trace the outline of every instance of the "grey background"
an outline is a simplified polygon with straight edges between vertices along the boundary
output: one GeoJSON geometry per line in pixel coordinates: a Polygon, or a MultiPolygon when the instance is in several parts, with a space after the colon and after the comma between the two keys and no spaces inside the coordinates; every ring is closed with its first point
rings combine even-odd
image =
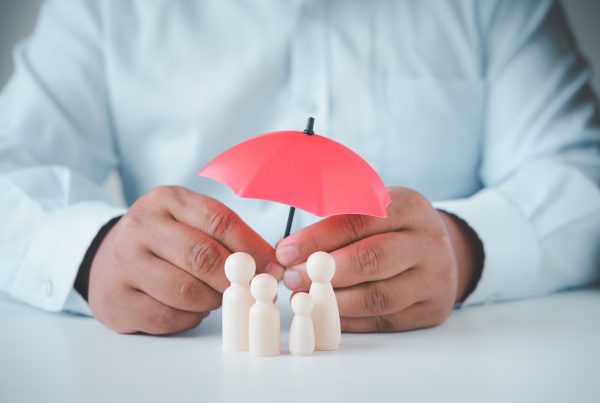
{"type": "MultiPolygon", "coordinates": [[[[0,0],[0,87],[2,87],[11,74],[13,69],[11,54],[12,49],[17,42],[28,35],[34,27],[41,0],[0,0]]],[[[564,0],[563,3],[582,52],[586,56],[593,68],[594,72],[593,85],[598,95],[600,91],[600,0],[564,0]]]]}

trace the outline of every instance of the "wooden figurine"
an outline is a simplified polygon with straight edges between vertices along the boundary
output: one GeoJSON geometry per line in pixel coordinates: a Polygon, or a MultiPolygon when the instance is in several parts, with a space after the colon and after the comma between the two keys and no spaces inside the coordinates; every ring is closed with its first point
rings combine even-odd
{"type": "Polygon", "coordinates": [[[309,355],[313,353],[315,349],[315,334],[311,316],[314,305],[309,294],[302,292],[294,295],[291,300],[291,306],[294,313],[295,314],[291,324],[289,336],[289,350],[292,355],[309,355]]]}
{"type": "Polygon", "coordinates": [[[249,286],[250,282],[254,276],[256,267],[254,259],[249,254],[242,252],[232,253],[226,260],[225,265],[225,275],[232,284],[223,292],[222,309],[222,340],[223,350],[228,351],[248,351],[249,345],[249,310],[255,301],[251,294],[249,286]]]}
{"type": "Polygon", "coordinates": [[[277,294],[278,283],[274,277],[265,273],[256,276],[252,281],[250,287],[251,292],[256,301],[254,305],[250,308],[249,317],[249,351],[252,356],[275,356],[280,354],[280,313],[278,308],[273,301],[277,294]]]}
{"type": "Polygon", "coordinates": [[[338,348],[341,341],[341,327],[338,307],[337,302],[331,282],[336,270],[335,262],[332,256],[325,252],[320,251],[312,254],[308,259],[306,265],[308,275],[312,282],[309,293],[312,298],[314,304],[314,308],[312,312],[312,318],[315,331],[315,338],[316,350],[334,350],[338,348]]]}

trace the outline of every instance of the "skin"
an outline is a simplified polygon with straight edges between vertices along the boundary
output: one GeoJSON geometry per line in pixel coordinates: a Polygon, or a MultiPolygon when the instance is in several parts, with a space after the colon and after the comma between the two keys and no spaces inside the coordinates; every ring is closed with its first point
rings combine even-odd
{"type": "Polygon", "coordinates": [[[310,284],[304,264],[309,255],[318,250],[330,252],[336,261],[337,270],[332,282],[340,310],[342,331],[353,332],[400,331],[437,325],[447,318],[456,302],[462,300],[474,286],[481,270],[483,252],[474,232],[465,224],[442,212],[435,210],[423,196],[409,189],[389,188],[392,199],[386,219],[355,215],[333,216],[299,231],[278,243],[275,250],[232,211],[218,201],[180,187],[161,186],[141,197],[106,235],[92,262],[89,285],[89,304],[96,318],[118,333],[170,334],[195,327],[214,309],[220,306],[223,292],[229,285],[223,270],[225,258],[234,251],[245,251],[253,256],[257,264],[257,273],[267,272],[279,280],[283,277],[287,286],[294,291],[308,291],[310,284]]]}
{"type": "Polygon", "coordinates": [[[180,187],[163,186],[155,189],[140,198],[108,233],[102,242],[92,262],[89,285],[89,304],[95,317],[112,329],[120,333],[142,332],[152,334],[167,334],[181,331],[195,327],[214,309],[220,306],[223,292],[229,285],[223,270],[225,260],[232,251],[243,251],[253,255],[257,265],[257,272],[267,272],[280,279],[284,270],[276,261],[273,248],[249,227],[231,210],[216,200],[180,187]]]}
{"type": "Polygon", "coordinates": [[[452,216],[433,208],[427,199],[415,191],[403,188],[389,188],[392,201],[388,208],[388,217],[384,219],[357,215],[341,215],[327,218],[287,237],[276,245],[276,255],[279,262],[288,268],[284,275],[284,282],[293,292],[308,291],[310,284],[305,265],[306,260],[313,252],[321,250],[331,253],[336,262],[336,273],[332,281],[340,311],[342,330],[348,332],[391,332],[408,330],[438,325],[448,317],[456,303],[463,300],[473,287],[479,276],[483,260],[483,252],[475,234],[468,226],[452,216]]]}

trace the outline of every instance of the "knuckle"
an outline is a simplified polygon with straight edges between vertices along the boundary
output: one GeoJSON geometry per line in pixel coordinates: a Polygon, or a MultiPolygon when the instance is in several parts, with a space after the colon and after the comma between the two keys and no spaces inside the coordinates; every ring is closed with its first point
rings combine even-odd
{"type": "Polygon", "coordinates": [[[357,239],[363,238],[366,234],[368,229],[367,222],[365,216],[357,214],[352,214],[343,216],[342,225],[346,232],[350,235],[352,240],[357,239]]]}
{"type": "Polygon", "coordinates": [[[209,234],[221,239],[228,233],[231,231],[236,224],[236,218],[232,212],[224,208],[217,208],[210,213],[207,219],[207,227],[209,234]]]}
{"type": "Polygon", "coordinates": [[[152,210],[156,210],[159,206],[163,206],[167,203],[177,199],[177,188],[174,186],[162,185],[152,189],[139,198],[131,207],[128,211],[132,212],[141,213],[152,210]]]}
{"type": "Polygon", "coordinates": [[[383,258],[383,254],[380,248],[376,246],[372,246],[368,247],[364,246],[357,246],[355,253],[356,255],[354,260],[356,265],[356,272],[364,277],[369,278],[375,275],[380,269],[383,258]]]}
{"type": "Polygon", "coordinates": [[[407,190],[405,194],[405,196],[407,203],[416,209],[422,209],[431,206],[428,200],[423,196],[419,193],[413,190],[407,190]]]}
{"type": "Polygon", "coordinates": [[[447,234],[437,234],[430,236],[430,250],[433,250],[435,258],[432,258],[430,267],[436,279],[438,279],[442,284],[446,284],[451,281],[456,271],[455,266],[455,261],[453,249],[450,238],[447,234]]]}
{"type": "Polygon", "coordinates": [[[385,311],[389,304],[389,297],[385,291],[378,285],[372,284],[366,287],[366,291],[364,294],[363,304],[366,311],[370,314],[374,316],[380,314],[385,311]]]}
{"type": "Polygon", "coordinates": [[[207,298],[206,302],[204,305],[204,309],[208,312],[212,311],[218,308],[222,305],[222,297],[220,296],[215,296],[214,298],[212,297],[207,298]]]}
{"type": "Polygon", "coordinates": [[[138,214],[134,212],[129,212],[122,217],[117,224],[119,228],[127,233],[136,232],[140,231],[143,226],[143,221],[142,217],[138,214]]]}
{"type": "Polygon", "coordinates": [[[444,232],[440,232],[438,233],[432,234],[430,238],[431,238],[430,242],[431,242],[433,247],[437,250],[452,250],[452,245],[451,240],[448,234],[444,232]]]}
{"type": "Polygon", "coordinates": [[[195,280],[191,279],[183,279],[178,282],[177,287],[177,291],[179,296],[183,301],[187,302],[191,302],[196,300],[199,292],[199,288],[198,284],[195,280]]]}
{"type": "Polygon", "coordinates": [[[436,326],[443,323],[449,316],[451,312],[451,308],[449,308],[444,304],[436,304],[431,308],[430,315],[430,326],[436,326]]]}
{"type": "Polygon", "coordinates": [[[440,274],[439,272],[440,279],[445,283],[443,284],[448,284],[449,282],[453,282],[454,278],[457,277],[458,270],[458,266],[454,259],[446,259],[440,264],[439,268],[440,274]]]}
{"type": "Polygon", "coordinates": [[[391,332],[396,331],[395,325],[393,321],[389,318],[385,316],[381,315],[375,317],[375,328],[377,332],[391,332]]]}
{"type": "Polygon", "coordinates": [[[393,199],[391,203],[388,205],[387,210],[388,219],[392,219],[396,221],[398,221],[398,219],[402,218],[404,214],[404,208],[401,203],[400,204],[397,200],[393,199]]]}
{"type": "Polygon", "coordinates": [[[219,253],[206,241],[194,241],[185,253],[185,260],[193,275],[199,277],[211,276],[218,270],[219,264],[219,253]]]}
{"type": "Polygon", "coordinates": [[[171,205],[177,205],[181,204],[181,199],[180,188],[176,186],[162,185],[153,189],[148,193],[142,197],[143,203],[146,204],[147,202],[150,207],[160,205],[160,206],[171,205]]]}
{"type": "Polygon", "coordinates": [[[114,312],[112,314],[109,310],[108,313],[101,304],[99,305],[97,300],[90,299],[90,308],[96,319],[97,319],[107,327],[117,333],[122,334],[127,334],[136,331],[130,327],[129,323],[128,323],[117,316],[114,312]]]}
{"type": "Polygon", "coordinates": [[[435,284],[435,279],[433,286],[435,287],[439,287],[444,290],[448,289],[450,285],[455,283],[453,273],[447,266],[441,266],[436,276],[437,284],[435,284]]]}
{"type": "Polygon", "coordinates": [[[177,186],[161,185],[156,187],[154,192],[156,196],[172,196],[176,194],[177,194],[177,186]]]}
{"type": "Polygon", "coordinates": [[[402,193],[403,189],[402,187],[394,186],[389,186],[388,189],[388,191],[390,195],[392,198],[396,197],[402,193]]]}
{"type": "Polygon", "coordinates": [[[170,197],[174,195],[175,193],[175,188],[172,186],[165,185],[161,185],[153,189],[149,192],[149,196],[162,199],[170,197]]]}
{"type": "Polygon", "coordinates": [[[388,216],[394,216],[399,215],[403,213],[403,208],[401,207],[401,203],[399,203],[403,196],[404,189],[399,187],[388,187],[388,191],[390,195],[392,201],[388,207],[388,216]]]}
{"type": "Polygon", "coordinates": [[[151,327],[150,331],[157,333],[167,333],[171,331],[177,326],[177,321],[172,309],[165,306],[158,309],[155,313],[151,327]]]}

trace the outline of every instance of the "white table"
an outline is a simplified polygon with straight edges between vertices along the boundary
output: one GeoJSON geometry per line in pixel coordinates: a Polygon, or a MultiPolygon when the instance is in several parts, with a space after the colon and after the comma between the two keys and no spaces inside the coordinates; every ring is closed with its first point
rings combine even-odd
{"type": "MultiPolygon", "coordinates": [[[[304,402],[338,401],[375,403],[381,401],[412,402],[419,401],[464,402],[600,402],[600,290],[591,289],[524,301],[464,309],[456,312],[441,327],[398,334],[344,334],[340,350],[306,357],[292,357],[286,353],[276,358],[251,358],[245,353],[222,353],[220,342],[220,315],[217,311],[196,329],[176,336],[160,337],[115,334],[93,319],[61,314],[45,313],[0,296],[0,402],[213,402],[217,401],[304,402]]],[[[278,299],[282,308],[283,343],[287,342],[287,328],[291,319],[286,295],[278,299]]]]}

